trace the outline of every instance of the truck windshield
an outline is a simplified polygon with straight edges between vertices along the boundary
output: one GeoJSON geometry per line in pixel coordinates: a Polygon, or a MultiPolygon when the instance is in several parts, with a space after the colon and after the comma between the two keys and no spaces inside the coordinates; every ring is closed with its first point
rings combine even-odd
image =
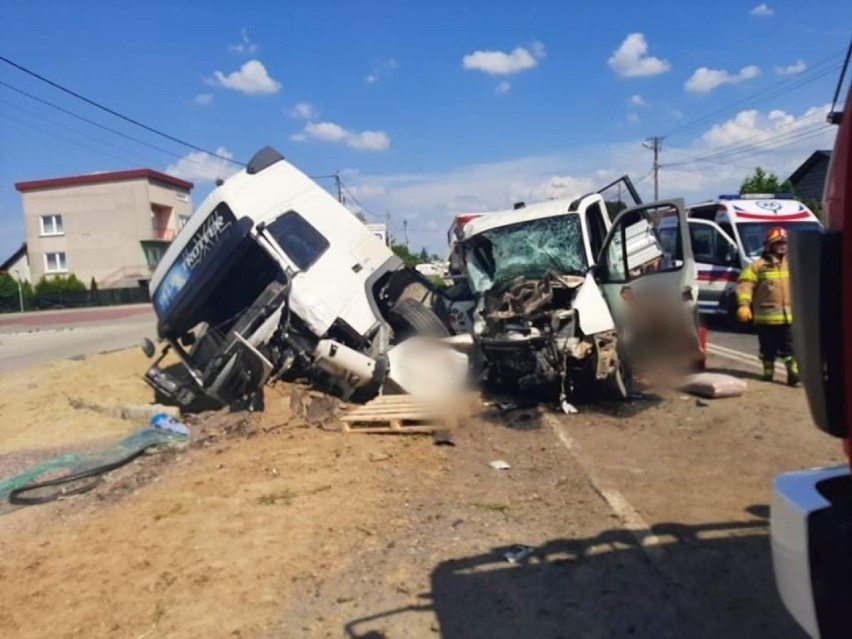
{"type": "Polygon", "coordinates": [[[471,254],[468,263],[468,275],[473,292],[480,293],[493,288],[500,289],[517,277],[541,278],[550,273],[562,275],[573,274],[584,275],[588,267],[579,216],[575,214],[570,214],[528,221],[486,231],[470,240],[469,246],[471,254]]]}
{"type": "Polygon", "coordinates": [[[780,226],[789,232],[822,230],[823,226],[818,222],[812,221],[810,222],[795,222],[786,224],[774,222],[757,222],[739,223],[737,226],[746,256],[751,259],[759,257],[763,252],[764,248],[763,244],[765,236],[769,229],[775,227],[780,226]]]}

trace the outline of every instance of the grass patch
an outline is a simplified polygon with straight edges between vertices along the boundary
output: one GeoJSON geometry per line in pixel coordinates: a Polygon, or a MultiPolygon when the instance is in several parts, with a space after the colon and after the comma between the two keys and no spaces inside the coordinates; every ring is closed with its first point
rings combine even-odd
{"type": "Polygon", "coordinates": [[[504,513],[510,509],[510,505],[506,503],[494,502],[475,502],[471,504],[471,505],[482,510],[504,513]]]}
{"type": "Polygon", "coordinates": [[[287,505],[289,505],[297,495],[297,493],[289,489],[275,492],[260,496],[257,501],[261,505],[274,505],[280,503],[287,505]]]}

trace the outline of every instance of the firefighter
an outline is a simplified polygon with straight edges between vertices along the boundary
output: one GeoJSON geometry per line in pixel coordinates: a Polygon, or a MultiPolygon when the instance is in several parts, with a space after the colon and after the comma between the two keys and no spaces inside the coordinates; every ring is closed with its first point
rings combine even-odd
{"type": "Polygon", "coordinates": [[[773,227],[766,232],[763,255],[741,271],[736,290],[738,306],[737,318],[744,323],[753,321],[758,335],[760,354],[763,365],[763,381],[773,380],[776,357],[781,357],[786,364],[788,385],[797,386],[799,382],[799,370],[792,351],[792,316],[787,253],[787,231],[781,227],[773,227]]]}

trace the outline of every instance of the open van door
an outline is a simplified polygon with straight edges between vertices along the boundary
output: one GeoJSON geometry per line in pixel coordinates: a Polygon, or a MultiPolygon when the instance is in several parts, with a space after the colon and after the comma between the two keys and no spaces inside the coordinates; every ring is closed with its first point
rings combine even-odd
{"type": "Polygon", "coordinates": [[[633,365],[641,366],[663,361],[691,361],[702,356],[698,338],[696,305],[698,296],[697,274],[691,246],[683,200],[673,199],[643,205],[626,210],[618,215],[604,243],[595,268],[595,274],[611,312],[626,354],[633,365]],[[656,232],[656,227],[663,218],[677,220],[676,233],[667,236],[667,242],[656,232]]]}

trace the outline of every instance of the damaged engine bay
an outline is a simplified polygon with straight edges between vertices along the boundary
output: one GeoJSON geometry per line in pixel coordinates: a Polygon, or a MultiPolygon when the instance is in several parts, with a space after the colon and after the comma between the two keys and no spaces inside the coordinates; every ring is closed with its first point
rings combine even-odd
{"type": "MultiPolygon", "coordinates": [[[[466,243],[467,272],[472,289],[477,296],[473,325],[474,339],[479,347],[484,369],[482,375],[487,382],[499,386],[513,386],[524,393],[557,391],[561,403],[569,400],[584,403],[612,393],[623,398],[627,393],[617,349],[618,339],[614,325],[606,329],[587,334],[581,328],[579,308],[596,295],[603,302],[594,280],[588,273],[589,262],[579,215],[571,214],[534,219],[493,228],[470,237],[466,243]]],[[[606,307],[592,304],[583,309],[587,313],[604,313],[611,324],[606,307]]]]}

